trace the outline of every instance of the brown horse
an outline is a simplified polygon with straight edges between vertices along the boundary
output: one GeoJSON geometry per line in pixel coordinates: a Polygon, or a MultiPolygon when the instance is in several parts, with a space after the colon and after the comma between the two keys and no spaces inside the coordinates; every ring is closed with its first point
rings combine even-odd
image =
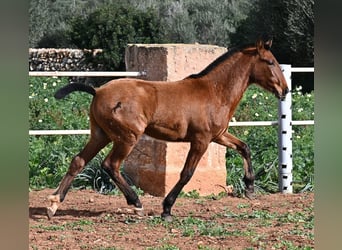
{"type": "Polygon", "coordinates": [[[226,130],[237,106],[245,91],[250,84],[255,83],[272,92],[280,99],[284,99],[288,91],[287,84],[277,61],[270,50],[272,41],[258,40],[255,45],[242,46],[228,51],[217,59],[201,72],[190,76],[180,81],[170,82],[147,81],[136,79],[123,79],[113,80],[98,88],[80,84],[70,84],[58,90],[54,96],[59,100],[74,91],[81,91],[89,93],[94,96],[90,108],[90,117],[91,135],[89,141],[81,152],[74,157],[66,174],[54,194],[48,197],[52,204],[47,210],[49,219],[54,215],[58,207],[59,203],[63,201],[74,178],[95,155],[110,142],[114,142],[112,149],[102,164],[117,186],[123,193],[129,205],[133,205],[137,214],[143,214],[142,205],[137,195],[126,182],[120,173],[120,165],[129,154],[143,133],[158,139],[179,142],[190,142],[190,148],[179,180],[163,201],[163,211],[161,215],[165,220],[171,220],[171,209],[179,193],[191,178],[199,161],[212,141],[238,151],[244,160],[244,180],[246,187],[246,196],[250,198],[254,191],[254,175],[251,163],[249,147],[226,130]]]}

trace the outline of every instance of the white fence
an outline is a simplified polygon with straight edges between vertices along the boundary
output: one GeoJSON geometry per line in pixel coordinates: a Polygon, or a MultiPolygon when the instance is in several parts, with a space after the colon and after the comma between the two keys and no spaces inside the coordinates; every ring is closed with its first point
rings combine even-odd
{"type": "Polygon", "coordinates": [[[296,125],[296,123],[302,125],[313,125],[315,121],[292,121],[292,96],[291,91],[292,89],[291,76],[293,72],[314,72],[314,68],[292,68],[291,65],[285,65],[281,65],[281,66],[290,91],[282,102],[280,99],[278,106],[278,155],[279,163],[278,167],[279,173],[279,191],[283,193],[293,193],[292,182],[292,169],[293,165],[292,154],[292,125],[296,125]]]}
{"type": "MultiPolygon", "coordinates": [[[[279,101],[278,108],[278,121],[256,121],[234,122],[229,123],[230,126],[272,126],[279,125],[278,130],[278,140],[279,176],[279,190],[283,193],[293,193],[292,184],[292,125],[314,125],[314,120],[294,121],[292,119],[292,96],[290,91],[287,95],[284,101],[279,101]]],[[[64,71],[46,72],[30,71],[28,76],[79,76],[88,77],[111,76],[116,77],[121,76],[136,77],[146,75],[145,72],[80,72],[71,71],[69,72],[64,71]]],[[[29,135],[73,135],[90,134],[90,130],[29,130],[29,135]]],[[[291,75],[295,72],[314,72],[314,68],[306,68],[296,67],[292,68],[291,65],[281,65],[290,90],[292,86],[291,81],[291,75]]]]}
{"type": "Polygon", "coordinates": [[[107,77],[119,77],[123,76],[128,77],[136,77],[146,75],[146,73],[144,72],[140,72],[114,71],[105,71],[101,72],[97,71],[30,71],[28,76],[51,76],[60,77],[70,76],[91,77],[100,77],[98,76],[107,77]]]}
{"type": "MultiPolygon", "coordinates": [[[[81,135],[85,135],[90,134],[90,130],[29,130],[29,135],[81,135]]],[[[279,122],[277,121],[243,121],[241,122],[230,122],[229,125],[230,127],[235,126],[275,126],[279,124],[279,122]]],[[[292,125],[314,125],[314,121],[312,120],[304,120],[300,121],[292,121],[292,125]]]]}

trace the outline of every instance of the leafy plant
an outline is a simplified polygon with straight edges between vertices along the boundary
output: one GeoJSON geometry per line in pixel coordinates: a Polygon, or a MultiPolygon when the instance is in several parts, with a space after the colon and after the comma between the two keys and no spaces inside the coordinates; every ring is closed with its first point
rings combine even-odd
{"type": "MultiPolygon", "coordinates": [[[[274,126],[266,127],[230,127],[229,132],[235,135],[250,146],[252,155],[251,157],[256,179],[255,183],[257,191],[263,193],[274,192],[278,192],[278,128],[274,126]]],[[[312,191],[314,187],[314,171],[313,126],[292,126],[293,131],[292,135],[293,141],[293,186],[295,192],[306,191],[312,191]]],[[[240,121],[272,121],[277,120],[277,109],[278,102],[271,93],[266,92],[255,86],[251,86],[245,93],[237,109],[233,120],[240,121]]],[[[300,87],[293,89],[292,98],[292,114],[293,120],[314,120],[314,92],[303,94],[300,87]]],[[[227,183],[234,186],[236,193],[241,195],[244,189],[244,184],[242,180],[243,172],[243,161],[239,154],[232,150],[227,150],[227,183]]]]}
{"type": "MultiPolygon", "coordinates": [[[[69,82],[66,78],[47,77],[49,78],[29,77],[29,118],[30,130],[59,129],[88,129],[89,123],[88,111],[91,97],[80,93],[75,93],[67,97],[66,101],[58,101],[53,98],[55,91],[69,82]]],[[[75,135],[59,136],[29,136],[29,183],[31,188],[38,189],[47,187],[54,188],[58,185],[68,168],[73,156],[77,154],[85,144],[89,136],[87,135],[75,135]]],[[[89,186],[99,190],[104,190],[95,174],[90,178],[94,178],[98,181],[93,186],[93,181],[82,181],[82,175],[75,180],[76,187],[82,187],[89,186]]],[[[94,165],[100,167],[105,151],[109,149],[105,149],[89,163],[89,166],[94,165]]],[[[88,175],[89,168],[86,167],[83,176],[88,175]]],[[[100,174],[104,181],[105,177],[102,172],[94,172],[100,174]]],[[[107,189],[110,189],[108,183],[106,182],[107,189]]]]}
{"type": "Polygon", "coordinates": [[[159,41],[159,27],[157,17],[153,9],[140,10],[135,8],[126,1],[116,1],[115,3],[105,4],[87,16],[79,15],[70,20],[70,35],[71,41],[76,47],[84,49],[103,49],[103,53],[95,58],[86,58],[96,65],[101,65],[102,70],[125,69],[124,59],[125,49],[128,43],[154,43],[159,41]]]}

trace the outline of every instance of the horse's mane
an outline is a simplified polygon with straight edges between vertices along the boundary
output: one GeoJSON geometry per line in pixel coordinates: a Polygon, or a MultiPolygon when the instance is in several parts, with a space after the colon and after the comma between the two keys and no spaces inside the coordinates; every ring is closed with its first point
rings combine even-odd
{"type": "Polygon", "coordinates": [[[207,74],[223,62],[229,58],[236,53],[243,50],[248,48],[255,47],[255,44],[244,44],[246,45],[236,46],[231,48],[225,53],[220,56],[215,60],[211,63],[204,69],[200,72],[195,74],[192,74],[185,78],[199,78],[207,74]]]}

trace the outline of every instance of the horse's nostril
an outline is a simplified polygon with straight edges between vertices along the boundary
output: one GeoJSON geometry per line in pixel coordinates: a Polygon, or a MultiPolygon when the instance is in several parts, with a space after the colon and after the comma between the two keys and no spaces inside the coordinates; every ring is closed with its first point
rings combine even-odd
{"type": "Polygon", "coordinates": [[[284,90],[284,94],[285,96],[288,92],[289,94],[289,88],[287,86],[286,89],[284,90]]]}

